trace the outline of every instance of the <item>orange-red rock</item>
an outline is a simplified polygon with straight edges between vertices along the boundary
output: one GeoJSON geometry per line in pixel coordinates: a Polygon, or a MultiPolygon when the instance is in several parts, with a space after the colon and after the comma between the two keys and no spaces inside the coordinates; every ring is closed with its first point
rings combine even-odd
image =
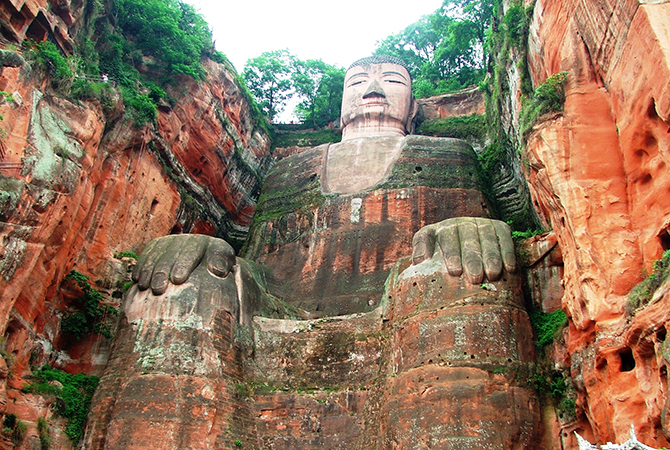
{"type": "Polygon", "coordinates": [[[484,114],[485,110],[485,99],[483,94],[478,87],[472,87],[457,92],[444,94],[426,98],[417,99],[417,103],[421,106],[425,119],[431,119],[446,118],[454,116],[462,116],[476,114],[484,114]]]}
{"type": "MultiPolygon", "coordinates": [[[[7,345],[12,354],[10,387],[20,389],[33,364],[55,363],[70,370],[100,373],[108,358],[109,342],[96,334],[78,343],[59,341],[60,323],[69,304],[58,291],[63,278],[72,268],[91,276],[90,282],[113,304],[121,297],[125,274],[123,264],[112,255],[127,250],[139,252],[151,239],[174,232],[196,230],[212,233],[227,233],[233,241],[244,236],[254,210],[260,177],[268,160],[269,140],[252,121],[249,107],[233,76],[223,65],[205,62],[209,78],[200,84],[190,79],[181,80],[186,95],[177,108],[159,110],[158,126],[135,127],[123,117],[121,94],[117,91],[113,110],[105,114],[97,101],[75,102],[52,90],[43,74],[26,63],[1,69],[0,88],[13,94],[14,100],[0,105],[6,137],[3,141],[3,163],[22,163],[22,170],[3,170],[0,184],[0,327],[8,336],[7,345]],[[204,205],[210,216],[198,217],[189,203],[192,199],[204,205]],[[168,169],[180,172],[181,188],[167,176],[168,169]],[[218,169],[201,176],[206,161],[215,161],[218,169]]],[[[27,2],[22,11],[29,11],[33,2],[27,2]]],[[[58,41],[66,51],[69,47],[58,41]]]]}
{"type": "Polygon", "coordinates": [[[540,212],[553,225],[563,258],[565,294],[562,303],[571,320],[565,358],[577,387],[579,426],[600,443],[625,441],[632,423],[641,441],[656,447],[666,446],[670,435],[661,423],[665,413],[658,400],[650,399],[656,389],[667,389],[664,363],[655,344],[630,343],[626,338],[637,327],[649,327],[651,334],[664,326],[664,321],[643,324],[645,312],[638,312],[633,319],[626,313],[629,290],[651,270],[652,264],[668,246],[667,228],[670,220],[670,181],[667,167],[670,143],[669,59],[670,37],[667,27],[670,11],[669,3],[641,4],[636,1],[559,1],[541,0],[535,4],[529,43],[529,67],[535,86],[558,71],[568,71],[565,110],[561,115],[542,122],[529,137],[525,151],[529,161],[529,181],[540,212]]]}

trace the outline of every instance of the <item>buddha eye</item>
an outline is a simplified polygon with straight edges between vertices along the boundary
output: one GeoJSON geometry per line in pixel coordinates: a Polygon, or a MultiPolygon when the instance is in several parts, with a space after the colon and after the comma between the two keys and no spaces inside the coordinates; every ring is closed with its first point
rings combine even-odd
{"type": "Polygon", "coordinates": [[[395,84],[405,85],[406,84],[402,81],[393,79],[385,79],[387,80],[383,80],[388,83],[395,84]]]}
{"type": "Polygon", "coordinates": [[[364,83],[366,81],[364,80],[356,80],[358,81],[354,81],[349,85],[352,86],[356,86],[364,83]]]}

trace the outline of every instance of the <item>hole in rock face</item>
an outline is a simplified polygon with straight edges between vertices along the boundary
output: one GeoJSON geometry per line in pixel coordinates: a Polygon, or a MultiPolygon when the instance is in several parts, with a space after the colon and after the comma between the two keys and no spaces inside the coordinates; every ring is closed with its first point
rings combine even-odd
{"type": "Polygon", "coordinates": [[[636,363],[634,357],[630,348],[624,348],[619,352],[619,356],[621,360],[621,367],[620,372],[628,372],[632,371],[635,367],[636,363]]]}
{"type": "Polygon", "coordinates": [[[155,211],[158,204],[159,203],[157,199],[154,199],[151,204],[150,211],[150,212],[152,215],[155,211]]]}
{"type": "Polygon", "coordinates": [[[667,332],[667,330],[663,327],[664,328],[660,328],[656,333],[656,335],[657,341],[662,342],[665,340],[667,332]]]}
{"type": "Polygon", "coordinates": [[[639,150],[635,151],[634,156],[639,159],[642,160],[649,157],[648,152],[643,149],[637,149],[639,150]]]}
{"type": "Polygon", "coordinates": [[[414,170],[415,175],[417,173],[423,172],[421,171],[423,170],[421,166],[416,166],[414,170]]]}
{"type": "Polygon", "coordinates": [[[670,249],[670,233],[668,229],[664,229],[658,237],[663,251],[670,249]]]}
{"type": "Polygon", "coordinates": [[[651,182],[652,181],[652,177],[651,174],[647,173],[640,179],[640,183],[641,185],[645,185],[651,182]]]}

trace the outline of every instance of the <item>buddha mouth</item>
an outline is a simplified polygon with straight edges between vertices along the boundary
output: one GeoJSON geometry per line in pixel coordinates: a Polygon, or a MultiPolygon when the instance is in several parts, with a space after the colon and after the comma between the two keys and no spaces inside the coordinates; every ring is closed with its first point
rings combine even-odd
{"type": "Polygon", "coordinates": [[[389,103],[385,96],[376,93],[372,93],[365,96],[363,96],[363,100],[362,104],[366,107],[371,106],[387,106],[389,103]]]}
{"type": "Polygon", "coordinates": [[[367,107],[374,106],[387,106],[390,104],[382,97],[377,97],[379,98],[374,98],[367,100],[363,102],[363,106],[367,107]]]}

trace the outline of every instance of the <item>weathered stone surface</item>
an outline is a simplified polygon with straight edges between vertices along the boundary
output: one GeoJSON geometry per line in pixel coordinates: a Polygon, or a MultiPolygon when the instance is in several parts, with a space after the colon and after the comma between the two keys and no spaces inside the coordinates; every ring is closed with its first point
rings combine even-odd
{"type": "Polygon", "coordinates": [[[85,447],[93,449],[162,448],[213,448],[233,444],[235,435],[229,431],[252,436],[249,408],[236,391],[236,383],[243,383],[241,363],[246,354],[244,345],[239,343],[245,329],[240,323],[237,280],[243,279],[230,272],[224,278],[210,277],[208,283],[203,283],[195,273],[190,282],[177,286],[172,286],[161,296],[154,296],[150,289],[141,292],[136,284],[129,293],[125,308],[125,315],[113,353],[94,398],[90,423],[85,436],[85,447]]]}
{"type": "Polygon", "coordinates": [[[254,396],[254,404],[257,427],[259,434],[260,448],[264,449],[283,448],[300,449],[323,448],[344,450],[353,448],[366,431],[362,424],[361,416],[367,397],[367,391],[323,392],[316,392],[309,394],[289,394],[281,393],[254,396]]]}
{"type": "Polygon", "coordinates": [[[473,87],[456,92],[426,98],[418,99],[417,103],[421,106],[425,119],[433,119],[476,114],[484,114],[485,110],[485,99],[483,94],[478,87],[473,87]]]}
{"type": "Polygon", "coordinates": [[[450,277],[444,268],[429,260],[409,268],[407,260],[400,260],[388,285],[388,302],[385,313],[389,334],[383,392],[379,414],[372,423],[379,423],[378,448],[442,448],[447,449],[530,448],[539,433],[540,409],[534,390],[527,380],[534,358],[530,324],[520,294],[520,279],[516,274],[504,273],[502,279],[482,286],[469,284],[464,277],[450,277]]]}
{"type": "Polygon", "coordinates": [[[254,400],[255,421],[262,449],[285,448],[308,449],[316,446],[335,449],[357,448],[364,435],[364,411],[368,402],[370,385],[378,373],[383,339],[378,309],[369,313],[305,321],[294,321],[256,318],[256,346],[254,358],[247,361],[246,368],[254,400]]]}
{"type": "Polygon", "coordinates": [[[531,238],[523,242],[519,251],[522,261],[526,268],[526,277],[532,301],[536,302],[533,307],[548,313],[561,309],[561,303],[564,293],[563,282],[565,275],[562,256],[555,233],[549,232],[531,238]]]}
{"type": "Polygon", "coordinates": [[[279,161],[266,180],[246,250],[246,256],[267,267],[272,276],[269,290],[290,303],[318,315],[336,315],[371,310],[378,305],[388,272],[398,259],[411,253],[412,235],[423,226],[451,217],[468,216],[489,217],[489,209],[478,182],[475,154],[466,143],[460,140],[410,136],[406,139],[399,157],[388,174],[377,186],[354,195],[323,194],[321,189],[323,153],[327,146],[321,146],[279,161]]]}

